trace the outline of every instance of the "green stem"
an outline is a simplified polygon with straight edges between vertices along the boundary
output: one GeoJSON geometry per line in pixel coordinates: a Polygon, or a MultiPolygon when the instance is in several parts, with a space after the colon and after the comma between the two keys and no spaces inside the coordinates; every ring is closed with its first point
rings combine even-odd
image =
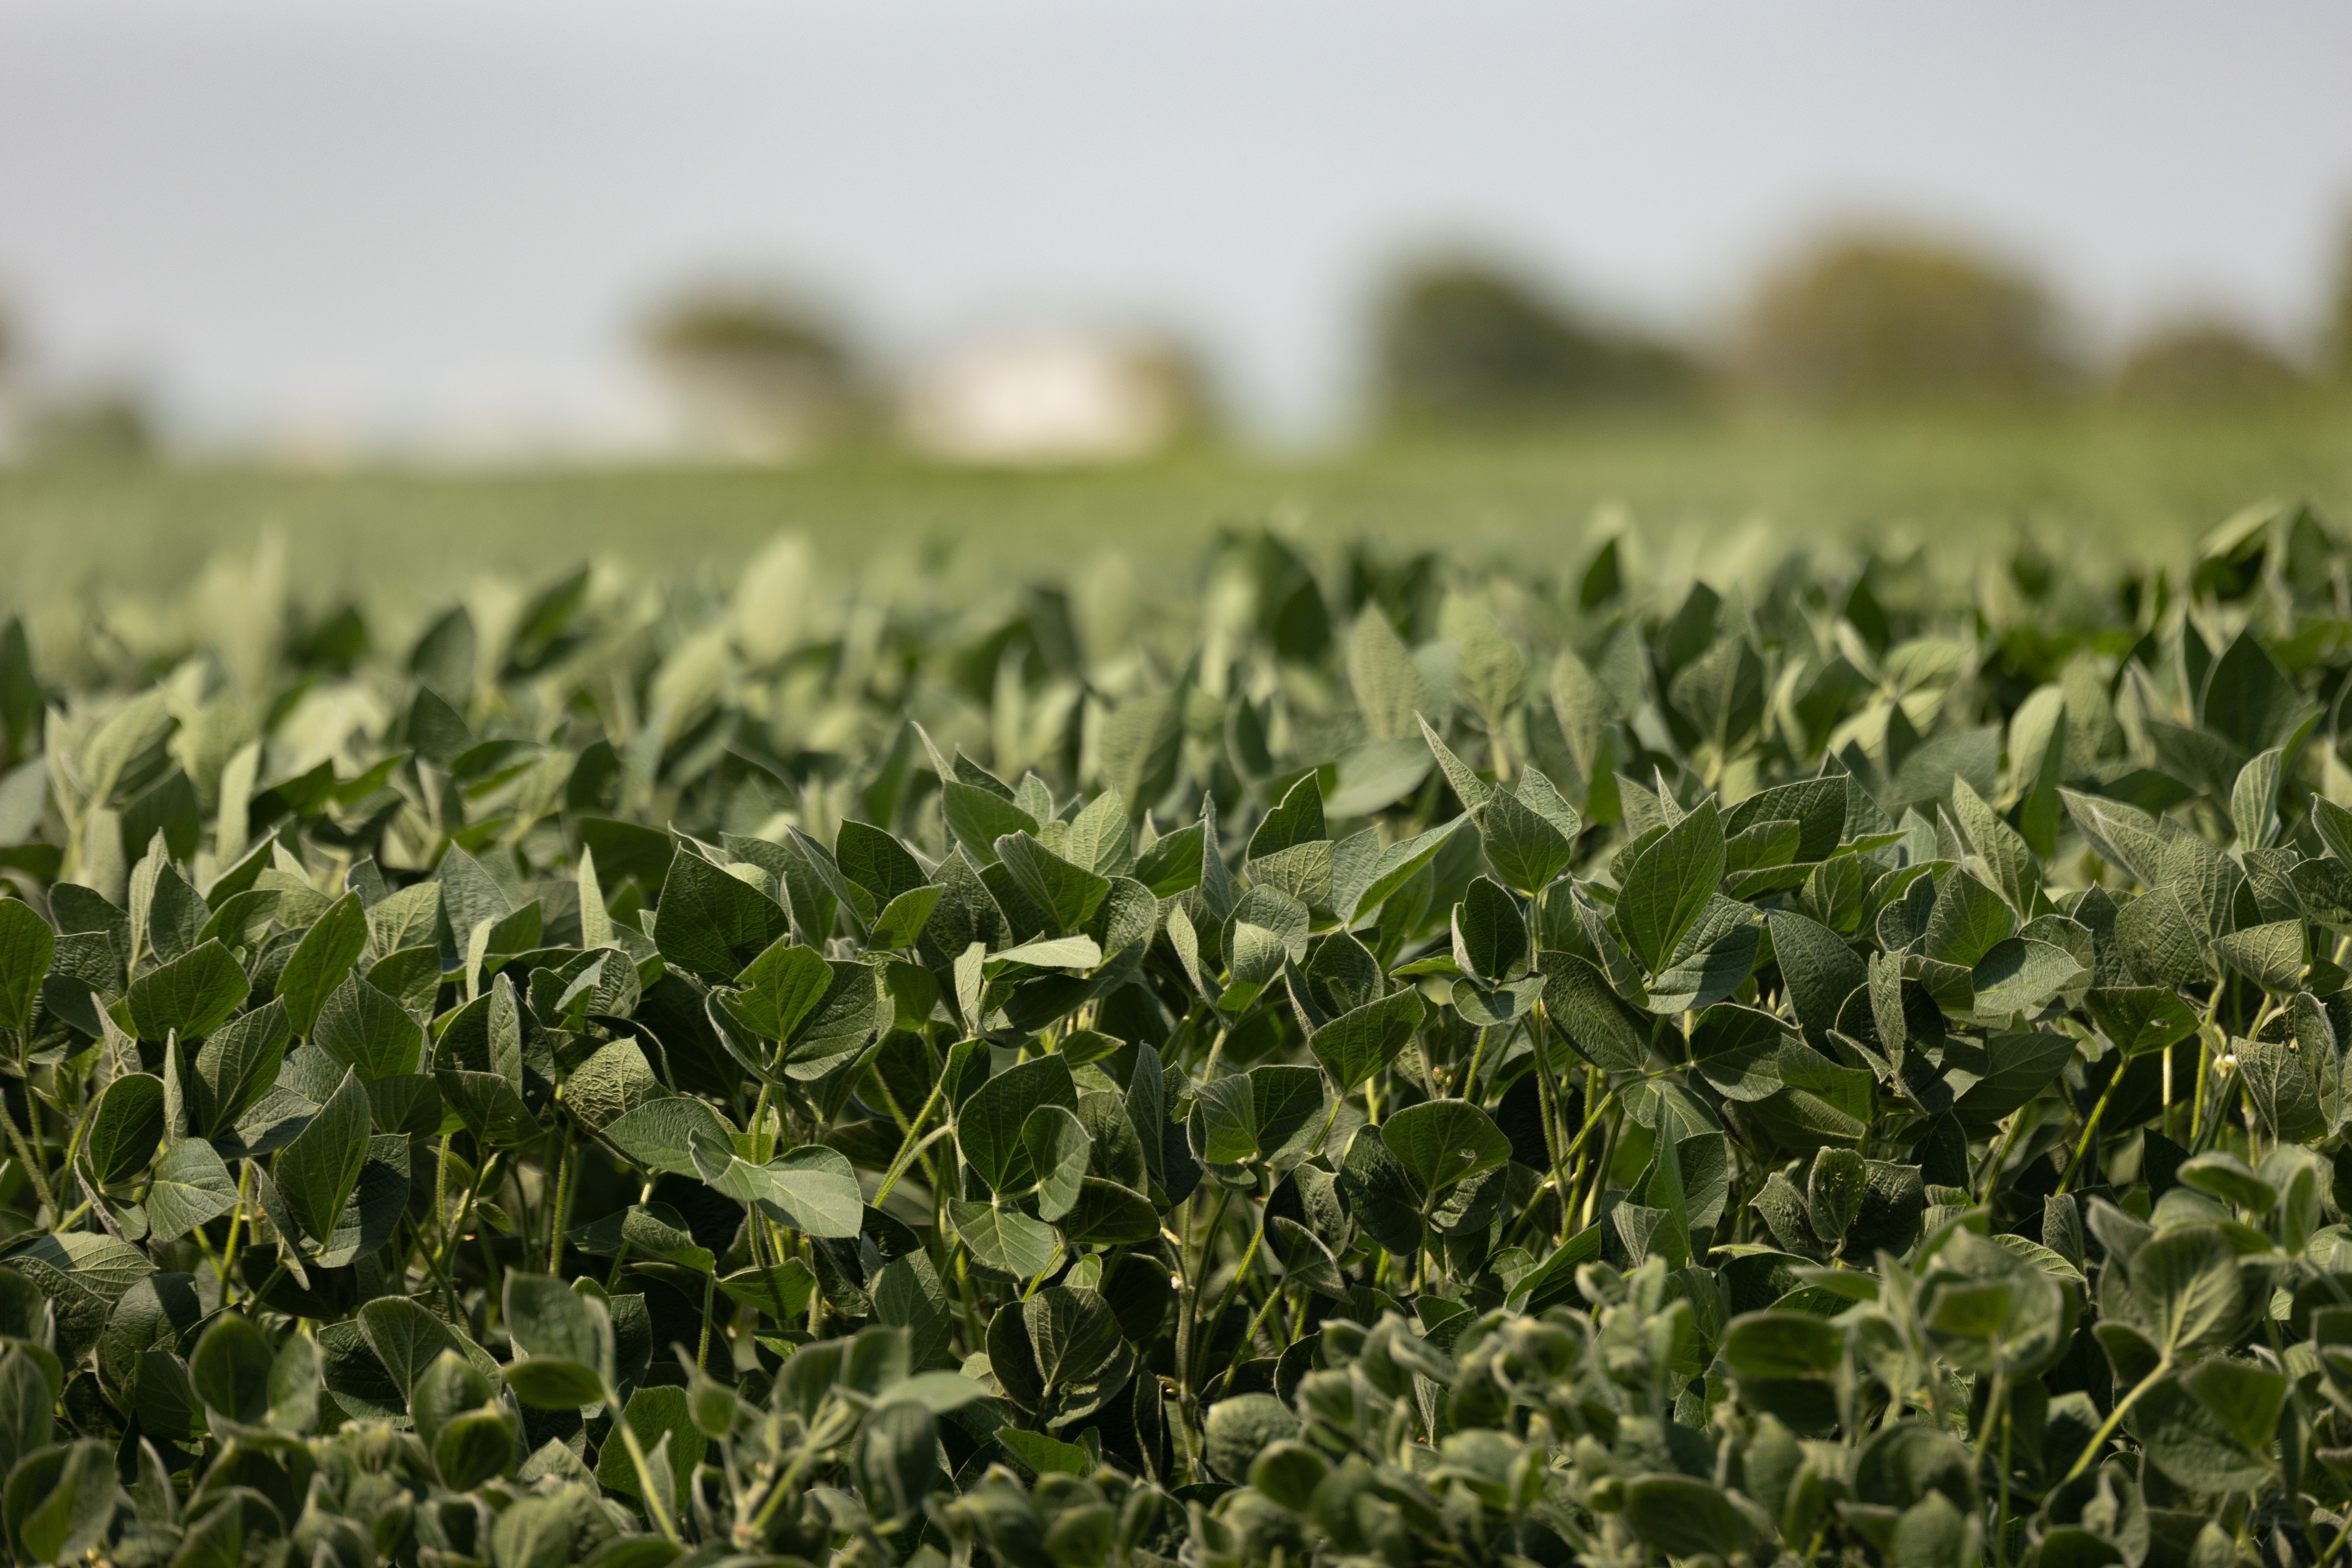
{"type": "Polygon", "coordinates": [[[2100,1447],[2118,1426],[2122,1419],[2137,1400],[2172,1369],[2169,1357],[2160,1359],[2155,1369],[2121,1400],[2089,1440],[2062,1481],[2071,1481],[2083,1473],[2095,1459],[2100,1447]]]}
{"type": "Polygon", "coordinates": [[[2126,1064],[2119,1057],[2115,1068],[2085,1122],[2075,1151],[2056,1189],[2056,1194],[2064,1194],[2070,1190],[2073,1181],[2084,1161],[2103,1115],[2124,1075],[2126,1064]]]}
{"type": "Polygon", "coordinates": [[[563,1138],[559,1153],[550,1226],[549,1273],[561,1279],[565,1223],[571,1196],[570,1186],[576,1174],[572,1122],[568,1117],[564,1121],[563,1138]]]}
{"type": "Polygon", "coordinates": [[[614,1391],[605,1390],[606,1404],[614,1417],[613,1424],[623,1438],[636,1476],[646,1513],[653,1517],[667,1540],[673,1543],[684,1544],[669,1510],[657,1506],[647,1457],[641,1443],[625,1415],[614,1391]]]}
{"type": "Polygon", "coordinates": [[[1265,1230],[1265,1217],[1262,1207],[1256,1226],[1232,1279],[1223,1291],[1205,1325],[1202,1342],[1213,1350],[1215,1333],[1258,1253],[1265,1230]]]}
{"type": "Polygon", "coordinates": [[[1985,1170],[1979,1177],[1979,1203],[1990,1203],[1993,1189],[2011,1145],[2027,1115],[2028,1107],[2021,1107],[2008,1119],[2008,1123],[1997,1146],[1989,1157],[1985,1170]]]}
{"type": "Polygon", "coordinates": [[[945,1092],[946,1085],[943,1076],[915,1118],[908,1124],[900,1147],[871,1203],[874,1207],[879,1208],[923,1147],[918,1141],[921,1128],[945,1092]]]}
{"type": "MultiPolygon", "coordinates": [[[[58,1216],[57,1206],[42,1163],[32,1155],[25,1136],[16,1127],[14,1117],[6,1111],[4,1101],[0,1101],[0,1124],[5,1124],[8,1140],[29,1175],[40,1203],[48,1209],[53,1224],[58,1216]]],[[[37,1135],[37,1112],[29,1080],[25,1079],[28,1121],[32,1121],[37,1135]]]]}
{"type": "Polygon", "coordinates": [[[236,1199],[230,1212],[230,1224],[225,1240],[219,1266],[224,1305],[233,1298],[229,1279],[236,1258],[239,1237],[239,1222],[243,1217],[244,1207],[250,1200],[247,1189],[251,1173],[251,1164],[247,1163],[240,1166],[236,1199]]]}
{"type": "MultiPolygon", "coordinates": [[[[1197,1263],[1192,1257],[1192,1246],[1188,1240],[1179,1253],[1184,1275],[1179,1325],[1178,1370],[1180,1392],[1188,1402],[1195,1392],[1195,1363],[1198,1348],[1198,1308],[1201,1279],[1231,1197],[1231,1191],[1220,1185],[1197,1263]]],[[[1187,1205],[1197,1213],[1200,1194],[1196,1191],[1187,1205]]]]}

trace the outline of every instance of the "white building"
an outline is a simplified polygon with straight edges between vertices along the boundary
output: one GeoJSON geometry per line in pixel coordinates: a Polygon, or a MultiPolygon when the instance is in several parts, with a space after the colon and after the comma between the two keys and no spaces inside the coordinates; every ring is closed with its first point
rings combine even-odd
{"type": "Polygon", "coordinates": [[[1014,467],[1138,460],[1162,450],[1184,435],[1199,415],[1197,387],[1182,358],[1160,343],[1079,330],[1013,332],[977,340],[916,371],[902,396],[901,426],[908,444],[928,456],[957,462],[1014,467]]]}

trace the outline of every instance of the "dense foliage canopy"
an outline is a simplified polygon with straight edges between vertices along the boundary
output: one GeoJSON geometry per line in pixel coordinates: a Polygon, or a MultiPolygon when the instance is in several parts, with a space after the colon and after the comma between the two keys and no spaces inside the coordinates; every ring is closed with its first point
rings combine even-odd
{"type": "Polygon", "coordinates": [[[2264,508],[2224,524],[2181,576],[2089,584],[2031,548],[1958,591],[1902,563],[1788,567],[1753,592],[1638,582],[1617,542],[1488,579],[1361,554],[1323,572],[1270,534],[1233,538],[1183,653],[1081,635],[1067,595],[1040,588],[984,626],[886,602],[794,618],[789,551],[748,574],[732,602],[634,596],[581,573],[496,616],[454,609],[393,662],[350,614],[194,650],[169,669],[46,681],[19,627],[0,636],[0,1526],[17,1562],[527,1565],[752,1562],[1086,1563],[1529,1563],[2312,1564],[2336,1553],[2352,1499],[2351,795],[2339,719],[2352,659],[2352,552],[2305,510],[2264,508]]]}

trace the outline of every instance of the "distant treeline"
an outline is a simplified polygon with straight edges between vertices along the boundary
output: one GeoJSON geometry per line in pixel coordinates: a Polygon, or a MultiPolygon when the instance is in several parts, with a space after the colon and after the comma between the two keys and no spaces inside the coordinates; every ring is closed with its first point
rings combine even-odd
{"type": "Polygon", "coordinates": [[[1402,269],[1375,304],[1372,406],[1380,428],[1391,433],[1539,422],[1571,414],[1621,410],[1681,410],[1734,401],[1823,410],[1943,407],[2101,396],[2137,404],[2206,409],[2257,405],[2352,382],[2352,250],[2347,250],[2332,317],[2317,342],[2290,350],[2221,316],[2182,317],[2157,326],[2110,359],[2084,352],[2082,332],[2053,289],[2022,268],[1962,244],[1890,233],[1852,233],[1821,240],[1767,274],[1724,341],[1701,344],[1612,324],[1563,299],[1533,275],[1484,257],[1448,257],[1402,269]]]}

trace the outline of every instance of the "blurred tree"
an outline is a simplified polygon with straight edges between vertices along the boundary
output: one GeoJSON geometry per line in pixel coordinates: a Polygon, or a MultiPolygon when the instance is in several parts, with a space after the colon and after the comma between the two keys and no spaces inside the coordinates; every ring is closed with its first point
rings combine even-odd
{"type": "Polygon", "coordinates": [[[1592,325],[1544,298],[1539,289],[1503,268],[1473,258],[1433,263],[1405,272],[1375,309],[1377,402],[1383,424],[1406,428],[1512,424],[1610,406],[1668,406],[1694,403],[1704,391],[1705,375],[1693,357],[1666,343],[1592,325]]]}
{"type": "Polygon", "coordinates": [[[2338,383],[2352,386],[2352,220],[2346,221],[2333,283],[2332,317],[2326,327],[2326,338],[2322,345],[2322,362],[2338,383]]]}
{"type": "Polygon", "coordinates": [[[1978,400],[2049,392],[2070,380],[2058,310],[2045,289],[2030,275],[1966,248],[1918,238],[1866,235],[1830,238],[1768,277],[1748,310],[1740,356],[1745,379],[1767,396],[1821,406],[1978,400]]]}
{"type": "Polygon", "coordinates": [[[682,399],[691,441],[719,456],[748,461],[789,461],[805,458],[841,438],[853,424],[857,400],[854,360],[845,336],[825,313],[775,289],[706,285],[683,291],[655,310],[644,330],[645,351],[682,399]]]}
{"type": "Polygon", "coordinates": [[[2126,353],[2116,373],[2113,389],[2121,399],[2137,404],[2207,410],[2272,403],[2305,386],[2307,378],[2294,365],[2235,325],[2221,320],[2203,319],[2182,321],[2150,332],[2126,353]]]}
{"type": "Polygon", "coordinates": [[[102,388],[74,395],[34,401],[29,411],[24,445],[33,460],[46,464],[109,465],[143,462],[155,457],[159,441],[152,415],[142,395],[129,388],[102,388]]]}

